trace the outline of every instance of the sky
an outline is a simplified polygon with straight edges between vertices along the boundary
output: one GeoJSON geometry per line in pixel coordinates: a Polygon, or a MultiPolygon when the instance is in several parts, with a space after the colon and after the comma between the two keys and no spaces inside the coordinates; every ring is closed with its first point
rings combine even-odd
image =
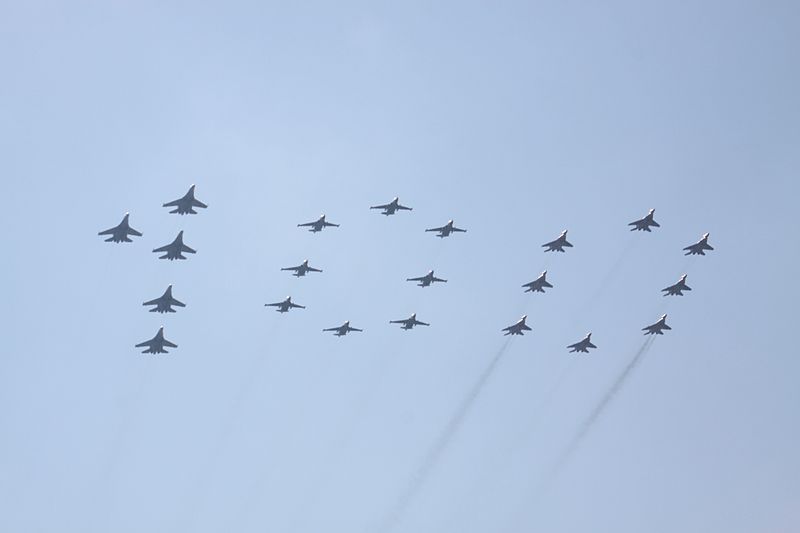
{"type": "Polygon", "coordinates": [[[0,2],[0,227],[5,303],[0,310],[0,530],[24,532],[356,532],[360,533],[791,532],[800,530],[800,349],[795,345],[800,181],[800,5],[791,1],[611,2],[33,2],[0,2]],[[182,262],[161,261],[150,251],[171,241],[181,229],[197,254],[182,262]],[[187,307],[170,316],[148,313],[141,303],[160,295],[169,283],[187,307]],[[181,218],[160,205],[183,195],[192,183],[208,209],[181,218]],[[105,243],[96,233],[116,225],[127,211],[142,236],[127,244],[105,243]],[[162,327],[178,348],[154,357],[134,348],[162,327]],[[386,218],[367,208],[397,196],[414,210],[386,218]],[[645,345],[641,330],[665,312],[672,330],[645,345]],[[545,254],[540,246],[567,228],[573,247],[564,254],[545,254]],[[682,250],[708,231],[715,250],[702,257],[684,257],[682,250]],[[468,232],[442,240],[422,231],[451,219],[468,232]],[[325,272],[297,279],[279,270],[306,259],[325,272]],[[449,283],[422,289],[404,280],[432,269],[449,283]],[[314,235],[295,226],[324,214],[339,226],[314,235]],[[524,293],[521,287],[545,270],[554,287],[545,294],[524,293]],[[588,355],[568,354],[565,347],[591,331],[597,348],[588,355]],[[659,291],[685,273],[692,293],[665,299],[659,291]],[[415,313],[432,326],[406,332],[387,322],[415,313]],[[651,207],[661,227],[650,233],[627,231],[651,207]],[[525,314],[533,330],[510,340],[499,331],[525,314]],[[283,315],[263,305],[289,296],[307,307],[283,315]],[[338,338],[320,331],[347,321],[365,331],[338,338]]]}

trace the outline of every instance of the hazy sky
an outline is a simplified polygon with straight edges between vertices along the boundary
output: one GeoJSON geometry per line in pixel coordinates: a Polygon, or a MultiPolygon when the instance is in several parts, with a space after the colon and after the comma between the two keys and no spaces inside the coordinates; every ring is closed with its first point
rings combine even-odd
{"type": "Polygon", "coordinates": [[[0,3],[0,227],[5,301],[0,314],[4,342],[0,366],[0,530],[19,532],[238,532],[337,533],[794,532],[800,530],[800,353],[797,344],[800,166],[800,5],[796,2],[280,2],[5,2],[0,3]],[[656,340],[579,443],[574,440],[644,341],[640,329],[667,311],[673,330],[656,340]],[[170,215],[160,204],[182,196],[192,182],[208,208],[195,216],[170,215]],[[159,261],[150,250],[170,242],[180,229],[197,253],[184,262],[159,261]],[[127,245],[106,243],[96,233],[117,224],[127,210],[142,237],[127,245]],[[160,295],[169,283],[187,307],[170,317],[147,312],[141,303],[160,295]],[[166,356],[142,355],[133,345],[154,336],[160,324],[179,347],[166,356]],[[415,210],[385,218],[367,208],[396,196],[415,210]],[[527,312],[533,331],[506,344],[500,330],[527,312]],[[626,225],[652,208],[662,227],[651,233],[630,233],[626,225]],[[708,231],[715,250],[704,257],[685,258],[680,250],[708,231]],[[563,254],[543,254],[541,246],[567,228],[574,247],[563,254]],[[452,219],[469,232],[442,240],[422,231],[452,219]],[[279,269],[307,259],[325,272],[297,280],[279,269]],[[404,279],[431,269],[450,282],[422,290],[404,279]],[[545,294],[525,294],[521,287],[545,269],[555,287],[545,294]],[[295,226],[323,214],[342,226],[313,235],[295,226]],[[308,308],[282,315],[263,305],[289,295],[308,308]],[[686,272],[692,293],[664,299],[659,292],[686,272]],[[432,326],[405,332],[387,322],[414,313],[432,326]],[[589,331],[599,348],[586,357],[565,351],[589,331]],[[348,320],[366,331],[340,338],[320,331],[348,320]],[[482,389],[473,388],[500,354],[482,389]]]}

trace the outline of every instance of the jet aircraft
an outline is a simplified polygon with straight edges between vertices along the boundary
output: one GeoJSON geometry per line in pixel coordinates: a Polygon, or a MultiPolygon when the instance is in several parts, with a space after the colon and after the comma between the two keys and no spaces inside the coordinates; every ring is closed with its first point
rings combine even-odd
{"type": "Polygon", "coordinates": [[[339,227],[339,224],[330,223],[326,221],[326,215],[322,214],[316,221],[306,223],[298,224],[298,227],[310,227],[309,232],[318,232],[322,231],[326,227],[339,227]]]}
{"type": "Polygon", "coordinates": [[[431,286],[430,285],[435,282],[447,282],[447,280],[435,277],[434,275],[434,271],[430,270],[425,276],[413,278],[407,278],[407,281],[414,281],[419,282],[417,286],[423,287],[431,286]]]}
{"type": "Polygon", "coordinates": [[[380,213],[387,216],[395,214],[396,211],[401,210],[412,210],[412,208],[404,206],[399,203],[399,198],[395,197],[390,203],[382,205],[372,206],[371,205],[370,209],[379,209],[384,210],[380,213]]]}
{"type": "Polygon", "coordinates": [[[301,277],[305,276],[309,272],[322,272],[322,269],[313,268],[308,265],[309,260],[304,260],[302,264],[297,266],[281,268],[281,271],[294,271],[293,276],[297,277],[301,277]]]}
{"type": "Polygon", "coordinates": [[[544,288],[551,288],[554,286],[548,282],[547,283],[546,276],[547,272],[545,269],[540,275],[537,279],[529,283],[522,285],[522,287],[527,287],[526,292],[540,292],[545,293],[544,288]]]}
{"type": "Polygon", "coordinates": [[[504,335],[524,335],[524,331],[528,331],[532,329],[526,323],[527,315],[523,315],[519,321],[512,325],[501,330],[505,332],[504,335]]]}
{"type": "Polygon", "coordinates": [[[686,247],[682,250],[687,250],[687,253],[684,255],[705,255],[705,250],[715,250],[706,242],[708,241],[709,233],[705,233],[700,240],[696,243],[686,247]]]}
{"type": "Polygon", "coordinates": [[[653,218],[655,209],[650,209],[647,215],[644,217],[628,224],[629,226],[633,226],[630,231],[642,231],[651,232],[651,227],[661,227],[653,218]]]}
{"type": "Polygon", "coordinates": [[[566,347],[570,349],[570,353],[580,352],[587,353],[589,348],[597,348],[591,341],[591,333],[588,333],[582,340],[566,347]]]}
{"type": "Polygon", "coordinates": [[[130,235],[137,236],[142,236],[142,233],[130,227],[129,222],[129,213],[126,213],[120,224],[112,228],[100,232],[97,234],[101,236],[110,235],[109,239],[105,239],[105,242],[133,242],[128,236],[130,235]]]}
{"type": "Polygon", "coordinates": [[[173,242],[169,244],[153,250],[153,253],[159,253],[164,252],[164,255],[160,256],[159,259],[167,259],[171,261],[176,259],[185,260],[186,258],[183,254],[184,252],[194,254],[197,252],[183,243],[183,230],[181,230],[173,242]]]}
{"type": "Polygon", "coordinates": [[[429,326],[430,324],[420,321],[416,319],[416,312],[407,319],[397,320],[391,320],[390,323],[402,324],[401,329],[408,330],[413,329],[414,326],[420,325],[425,326],[429,326]]]}
{"type": "Polygon", "coordinates": [[[663,330],[671,330],[672,328],[665,323],[667,315],[663,314],[657,322],[642,329],[642,331],[645,331],[644,335],[651,335],[655,334],[659,335],[663,335],[663,330]]]}
{"type": "Polygon", "coordinates": [[[169,213],[176,213],[181,215],[190,214],[198,214],[194,209],[195,207],[202,208],[206,208],[208,206],[194,197],[195,186],[193,183],[186,194],[182,198],[163,204],[163,207],[174,207],[176,208],[169,213]]]}
{"type": "Polygon", "coordinates": [[[135,347],[148,347],[141,353],[150,353],[154,354],[161,353],[170,353],[163,347],[177,348],[177,345],[165,339],[162,325],[159,329],[156,335],[151,339],[135,345],[135,347]]]}
{"type": "Polygon", "coordinates": [[[277,307],[276,311],[282,313],[288,312],[292,308],[298,308],[305,309],[305,306],[293,303],[290,296],[287,296],[287,298],[280,302],[265,304],[265,306],[270,306],[277,307]]]}
{"type": "Polygon", "coordinates": [[[686,284],[686,279],[687,275],[685,274],[680,277],[677,283],[676,283],[661,290],[665,293],[663,296],[673,295],[677,295],[681,296],[683,295],[682,291],[689,291],[693,290],[686,284]]]}
{"type": "Polygon", "coordinates": [[[150,312],[167,313],[173,313],[177,312],[171,306],[185,307],[185,304],[179,301],[172,296],[172,286],[170,283],[163,295],[158,298],[145,302],[141,305],[146,306],[154,305],[155,307],[149,310],[150,312]]]}
{"type": "Polygon", "coordinates": [[[349,332],[353,331],[358,332],[362,332],[362,329],[355,328],[350,326],[350,322],[346,321],[343,325],[338,327],[328,328],[321,330],[324,332],[335,332],[334,335],[340,337],[345,335],[349,332]]]}
{"type": "Polygon", "coordinates": [[[453,220],[449,220],[446,225],[442,226],[442,227],[426,229],[425,232],[438,232],[437,237],[441,238],[448,237],[451,233],[456,232],[465,232],[468,230],[461,229],[454,226],[453,220]]]}
{"type": "Polygon", "coordinates": [[[564,230],[557,239],[556,239],[541,246],[547,248],[545,252],[557,251],[562,253],[565,252],[564,247],[573,247],[573,245],[566,240],[567,230],[564,230]]]}

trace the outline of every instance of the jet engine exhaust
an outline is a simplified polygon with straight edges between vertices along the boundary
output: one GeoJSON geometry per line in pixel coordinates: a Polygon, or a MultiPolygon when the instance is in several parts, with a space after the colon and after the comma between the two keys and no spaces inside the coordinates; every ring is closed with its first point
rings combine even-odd
{"type": "Polygon", "coordinates": [[[638,365],[649,350],[653,343],[654,337],[649,337],[643,344],[632,359],[617,378],[583,424],[564,452],[559,458],[547,479],[547,482],[553,480],[575,452],[586,436],[614,398],[620,391],[633,371],[638,365]]]}
{"type": "Polygon", "coordinates": [[[463,399],[439,436],[423,459],[420,465],[403,491],[392,509],[383,519],[376,530],[389,533],[399,524],[408,507],[427,479],[443,453],[458,431],[474,403],[481,393],[508,347],[511,339],[509,338],[504,343],[463,399]]]}

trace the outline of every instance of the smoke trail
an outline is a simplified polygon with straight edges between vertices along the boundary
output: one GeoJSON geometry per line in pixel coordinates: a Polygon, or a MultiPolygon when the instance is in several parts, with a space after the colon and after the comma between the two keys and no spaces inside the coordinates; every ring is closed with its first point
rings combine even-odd
{"type": "Polygon", "coordinates": [[[391,511],[386,515],[377,528],[377,531],[390,532],[399,524],[408,507],[420,489],[424,486],[425,482],[441,456],[459,429],[474,403],[479,396],[507,349],[511,339],[508,338],[464,398],[427,454],[398,499],[391,511]]]}
{"type": "Polygon", "coordinates": [[[643,344],[632,359],[617,378],[583,424],[564,452],[559,458],[554,467],[546,478],[546,482],[552,481],[566,464],[610,403],[622,388],[633,371],[649,350],[653,343],[654,337],[650,336],[643,344]]]}

